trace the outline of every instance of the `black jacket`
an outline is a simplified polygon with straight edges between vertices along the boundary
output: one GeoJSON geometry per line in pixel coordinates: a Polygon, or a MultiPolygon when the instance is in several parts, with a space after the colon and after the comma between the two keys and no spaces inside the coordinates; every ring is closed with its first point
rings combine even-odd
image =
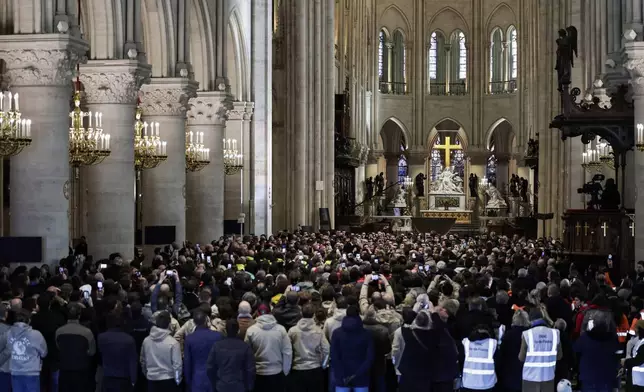
{"type": "Polygon", "coordinates": [[[207,363],[208,379],[209,377],[214,392],[248,392],[252,391],[254,387],[255,371],[255,361],[254,354],[249,345],[239,338],[235,337],[229,337],[215,342],[210,352],[207,363]]]}
{"type": "Polygon", "coordinates": [[[56,332],[58,329],[66,324],[66,317],[61,311],[53,309],[55,310],[42,310],[32,316],[31,327],[35,330],[39,331],[43,336],[47,344],[48,354],[43,360],[43,366],[47,367],[53,370],[58,370],[59,352],[56,342],[56,332]]]}
{"type": "Polygon", "coordinates": [[[89,328],[83,326],[77,321],[70,320],[67,324],[59,328],[56,332],[55,337],[58,348],[62,354],[59,359],[59,367],[61,371],[82,371],[91,369],[96,351],[96,346],[93,333],[89,328]]]}
{"type": "Polygon", "coordinates": [[[384,375],[387,367],[386,357],[391,351],[391,341],[389,337],[389,331],[387,327],[378,323],[374,320],[365,319],[363,323],[365,329],[372,333],[374,344],[374,361],[371,368],[372,378],[372,385],[376,385],[373,382],[374,376],[384,375]]]}
{"type": "Polygon", "coordinates": [[[512,326],[506,332],[502,338],[502,342],[500,347],[497,351],[495,362],[496,372],[499,380],[498,385],[504,387],[502,389],[518,391],[522,389],[522,374],[523,364],[518,357],[520,351],[522,339],[522,334],[528,327],[512,326]]]}

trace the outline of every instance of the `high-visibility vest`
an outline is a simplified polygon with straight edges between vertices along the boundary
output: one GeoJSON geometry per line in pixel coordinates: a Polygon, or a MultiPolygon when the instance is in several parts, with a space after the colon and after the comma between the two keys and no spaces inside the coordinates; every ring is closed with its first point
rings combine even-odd
{"type": "MultiPolygon", "coordinates": [[[[637,365],[632,368],[632,382],[633,386],[639,386],[644,387],[644,364],[637,365]]],[[[633,347],[632,355],[633,359],[636,356],[637,352],[644,343],[644,340],[640,340],[634,348],[633,347]]]]}
{"type": "Polygon", "coordinates": [[[523,336],[527,346],[526,358],[523,368],[523,380],[535,382],[544,382],[553,380],[555,377],[555,371],[557,359],[557,348],[559,340],[559,331],[554,329],[543,326],[538,326],[523,332],[523,336]]]}
{"type": "Polygon", "coordinates": [[[497,345],[496,339],[487,339],[475,341],[471,341],[466,338],[463,341],[465,357],[462,380],[462,387],[477,390],[485,390],[493,388],[496,385],[497,379],[495,372],[494,355],[497,345]]]}

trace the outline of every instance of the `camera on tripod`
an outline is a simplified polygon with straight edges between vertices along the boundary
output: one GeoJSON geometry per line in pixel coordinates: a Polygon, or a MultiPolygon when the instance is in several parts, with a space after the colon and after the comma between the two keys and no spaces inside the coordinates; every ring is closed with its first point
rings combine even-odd
{"type": "Polygon", "coordinates": [[[599,197],[603,190],[601,182],[605,180],[605,176],[602,174],[595,174],[591,180],[583,185],[582,188],[577,188],[577,193],[582,194],[590,195],[591,199],[587,204],[588,209],[601,209],[601,203],[599,197]]]}

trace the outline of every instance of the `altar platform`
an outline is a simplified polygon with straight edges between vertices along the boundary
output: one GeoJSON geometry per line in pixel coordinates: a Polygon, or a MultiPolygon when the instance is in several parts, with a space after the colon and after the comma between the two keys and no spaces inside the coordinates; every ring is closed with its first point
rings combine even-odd
{"type": "Polygon", "coordinates": [[[472,219],[473,211],[469,210],[447,210],[434,209],[430,210],[421,210],[421,216],[425,218],[446,219],[455,219],[455,224],[472,224],[472,219]]]}

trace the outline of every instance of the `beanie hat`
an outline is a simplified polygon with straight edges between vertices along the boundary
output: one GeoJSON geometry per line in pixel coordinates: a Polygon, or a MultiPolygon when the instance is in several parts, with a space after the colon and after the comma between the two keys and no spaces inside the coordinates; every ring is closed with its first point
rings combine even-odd
{"type": "Polygon", "coordinates": [[[260,316],[262,315],[271,314],[271,312],[269,306],[265,304],[260,304],[257,311],[260,316]]]}

